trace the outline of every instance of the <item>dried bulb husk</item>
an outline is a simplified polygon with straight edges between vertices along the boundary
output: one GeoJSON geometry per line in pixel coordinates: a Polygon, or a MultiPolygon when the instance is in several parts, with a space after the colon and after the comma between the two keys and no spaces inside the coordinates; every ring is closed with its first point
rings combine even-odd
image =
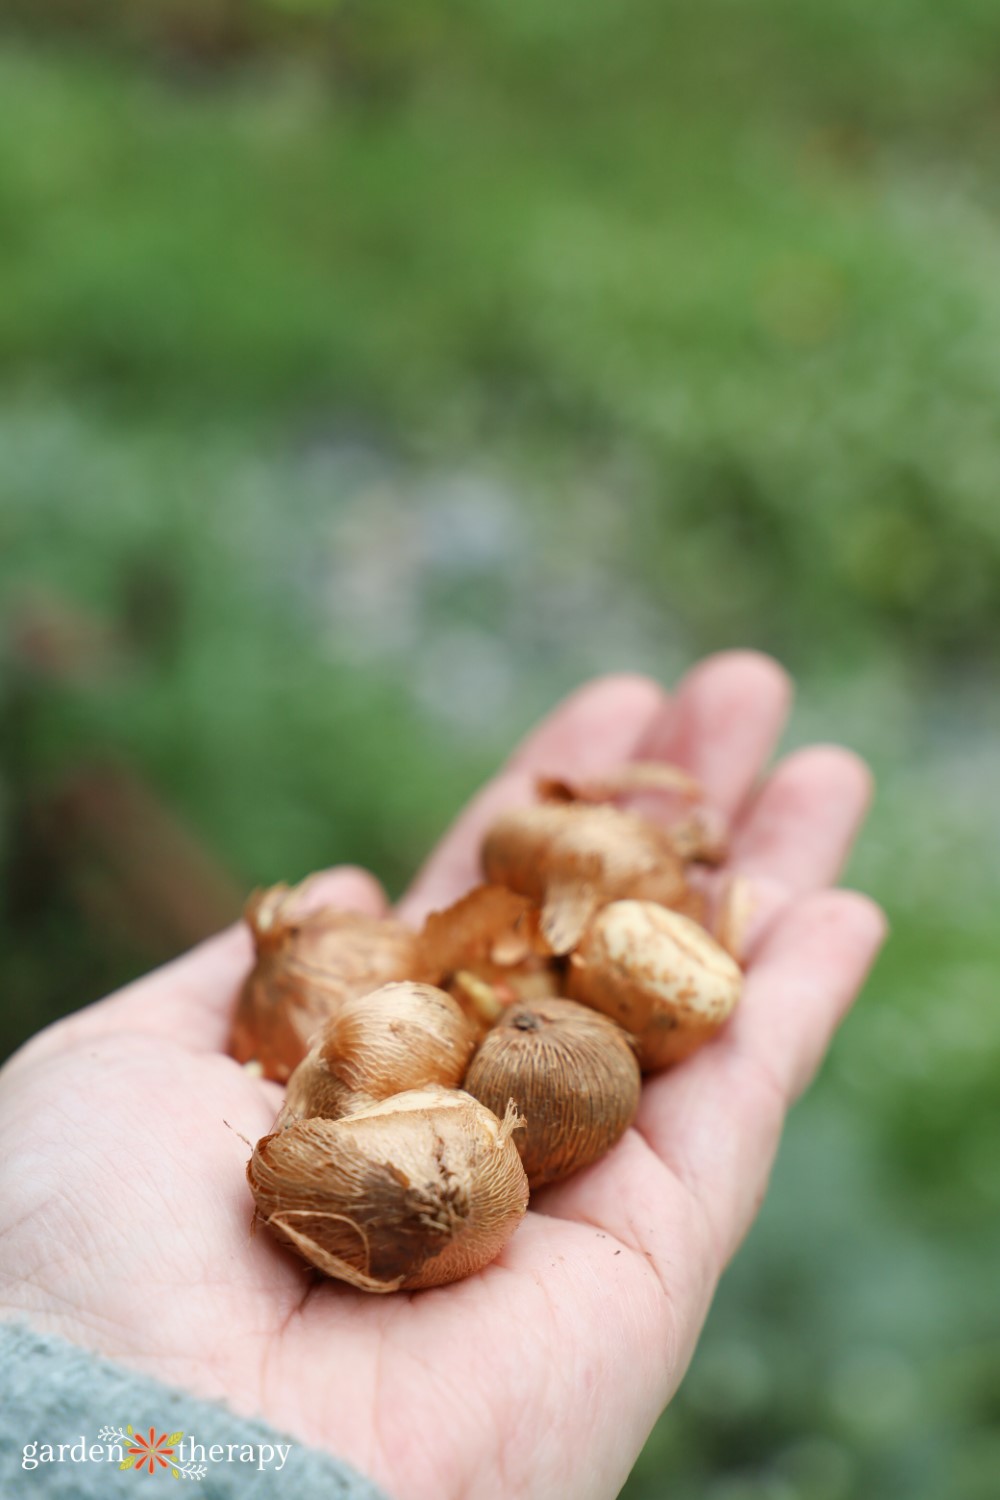
{"type": "Polygon", "coordinates": [[[282,1128],[296,1120],[317,1116],[336,1118],[393,1095],[435,1084],[451,1089],[460,1085],[475,1042],[475,1033],[454,997],[431,985],[406,981],[385,985],[369,994],[348,999],[313,1041],[310,1051],[292,1074],[276,1128],[282,1128]]]}
{"type": "Polygon", "coordinates": [[[727,878],[719,898],[711,929],[716,939],[738,964],[742,964],[745,959],[748,943],[748,937],[757,906],[754,890],[750,881],[744,875],[734,874],[727,878]]]}
{"type": "Polygon", "coordinates": [[[727,857],[729,841],[729,822],[720,811],[706,804],[698,804],[667,825],[668,835],[677,854],[683,859],[714,866],[722,864],[727,857]]]}
{"type": "Polygon", "coordinates": [[[717,865],[725,860],[728,842],[728,821],[720,811],[703,800],[703,789],[697,780],[681,768],[666,762],[640,762],[626,764],[600,777],[578,780],[556,777],[539,777],[536,782],[537,795],[548,801],[597,804],[627,800],[634,811],[645,817],[648,807],[651,820],[665,831],[675,852],[681,859],[717,865]]]}
{"type": "Polygon", "coordinates": [[[616,807],[554,802],[511,810],[501,815],[488,831],[483,846],[483,867],[488,878],[542,904],[541,930],[553,953],[566,954],[576,946],[595,911],[608,902],[627,897],[672,904],[682,899],[687,890],[683,862],[674,850],[667,832],[646,820],[616,807]]]}
{"type": "Polygon", "coordinates": [[[420,936],[421,976],[449,991],[459,1002],[467,1016],[480,1032],[493,1022],[505,1006],[517,998],[557,993],[559,978],[540,929],[541,910],[527,898],[498,884],[479,884],[446,909],[429,913],[420,936]]]}
{"type": "Polygon", "coordinates": [[[460,969],[472,970],[480,963],[516,964],[531,955],[546,951],[539,932],[539,911],[527,897],[499,884],[479,884],[446,908],[432,912],[427,916],[419,940],[420,962],[428,977],[435,972],[442,976],[460,969]]]}
{"type": "Polygon", "coordinates": [[[566,999],[550,998],[510,1006],[483,1041],[468,1069],[465,1088],[495,1112],[510,1098],[527,1121],[516,1140],[531,1188],[558,1181],[597,1160],[619,1139],[634,1119],[640,1097],[640,1070],[630,1044],[620,1027],[601,1013],[566,999]]]}
{"type": "Polygon", "coordinates": [[[688,888],[683,898],[672,904],[671,909],[690,918],[709,931],[711,905],[709,893],[700,877],[703,872],[695,870],[689,872],[689,881],[688,888]]]}
{"type": "Polygon", "coordinates": [[[374,990],[385,982],[402,979],[415,972],[417,934],[397,920],[343,911],[329,906],[301,913],[302,887],[275,886],[252,894],[244,911],[256,945],[257,959],[241,990],[234,1019],[230,1049],[237,1061],[260,1063],[265,1077],[284,1083],[304,1056],[313,1035],[347,998],[374,990]]]}
{"type": "Polygon", "coordinates": [[[505,1109],[503,1121],[466,1093],[435,1088],[401,1094],[339,1120],[308,1119],[258,1141],[246,1171],[259,1214],[277,1236],[323,1272],[365,1290],[380,1293],[437,1286],[475,1273],[495,1258],[522,1218],[528,1203],[528,1183],[512,1135],[521,1122],[512,1106],[505,1109]]]}
{"type": "Polygon", "coordinates": [[[536,789],[541,797],[557,801],[602,803],[641,793],[653,793],[679,795],[691,800],[702,797],[702,786],[688,771],[666,761],[633,761],[600,775],[582,778],[543,776],[536,779],[536,789]]]}
{"type": "Polygon", "coordinates": [[[483,964],[475,970],[459,970],[447,980],[447,990],[456,998],[480,1037],[515,1002],[559,995],[562,983],[561,966],[551,961],[532,960],[513,967],[483,964]]]}
{"type": "Polygon", "coordinates": [[[650,1072],[683,1059],[717,1032],[736,1004],[742,988],[742,974],[736,961],[696,922],[654,903],[628,900],[610,904],[597,915],[569,962],[566,979],[568,994],[610,1016],[634,1037],[640,1067],[650,1072]]]}

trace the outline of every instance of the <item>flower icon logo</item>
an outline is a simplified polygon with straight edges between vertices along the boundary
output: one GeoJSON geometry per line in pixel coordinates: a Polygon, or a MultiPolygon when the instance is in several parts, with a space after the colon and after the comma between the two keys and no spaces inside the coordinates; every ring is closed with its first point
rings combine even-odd
{"type": "Polygon", "coordinates": [[[104,1425],[97,1434],[101,1441],[115,1444],[124,1455],[118,1463],[119,1470],[145,1470],[149,1474],[167,1469],[173,1479],[201,1481],[207,1472],[207,1465],[191,1456],[186,1457],[181,1447],[184,1437],[183,1431],[157,1434],[155,1426],[149,1428],[148,1437],[136,1432],[130,1423],[123,1427],[116,1425],[104,1425]]]}
{"type": "Polygon", "coordinates": [[[133,1434],[133,1445],[128,1448],[127,1453],[134,1460],[137,1473],[148,1465],[148,1473],[152,1474],[158,1465],[161,1469],[173,1468],[174,1445],[182,1439],[183,1433],[156,1435],[155,1428],[150,1427],[148,1439],[139,1434],[133,1434]]]}

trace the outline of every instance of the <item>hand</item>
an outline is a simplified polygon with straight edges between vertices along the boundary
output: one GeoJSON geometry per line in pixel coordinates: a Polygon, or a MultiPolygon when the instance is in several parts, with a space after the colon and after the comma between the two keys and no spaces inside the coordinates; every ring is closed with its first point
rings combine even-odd
{"type": "MultiPolygon", "coordinates": [[[[477,880],[477,841],[499,808],[528,799],[536,772],[593,775],[631,758],[665,758],[686,765],[734,820],[731,864],[759,882],[767,910],[753,939],[744,998],[721,1035],[678,1069],[647,1081],[636,1125],[601,1163],[533,1197],[528,1215],[498,1260],[473,1278],[435,1291],[377,1297],[315,1278],[265,1232],[250,1236],[252,1204],[244,1179],[245,1144],[269,1130],[281,1091],[250,1076],[224,1053],[235,992],[252,956],[244,928],[234,928],[113,997],[58,1023],[26,1046],[0,1075],[0,1310],[274,1425],[348,1460],[400,1500],[546,1500],[555,1495],[612,1500],[687,1367],[718,1279],[762,1201],[787,1107],[808,1083],[884,937],[882,913],[862,895],[825,889],[843,863],[870,796],[867,769],[846,750],[819,746],[792,754],[757,786],[787,714],[788,681],[772,661],[738,652],[701,663],[670,698],[645,678],[605,678],[578,691],[534,732],[446,835],[400,907],[409,919],[446,904],[477,880]]],[[[361,911],[382,912],[386,898],[365,872],[343,868],[324,877],[323,897],[361,911]]]]}

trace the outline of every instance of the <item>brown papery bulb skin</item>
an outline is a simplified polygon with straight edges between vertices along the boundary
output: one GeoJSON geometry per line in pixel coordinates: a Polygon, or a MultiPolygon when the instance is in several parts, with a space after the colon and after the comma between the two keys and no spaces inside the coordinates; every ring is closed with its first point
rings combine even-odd
{"type": "Polygon", "coordinates": [[[595,911],[606,903],[627,897],[671,904],[684,898],[686,888],[684,865],[665,830],[629,812],[603,805],[545,803],[507,811],[492,824],[483,843],[482,860],[486,877],[542,904],[541,930],[555,954],[566,954],[576,946],[595,911]]]}
{"type": "Polygon", "coordinates": [[[472,1274],[493,1261],[523,1218],[528,1203],[528,1182],[512,1136],[521,1122],[511,1107],[502,1120],[464,1092],[434,1088],[404,1093],[338,1120],[308,1119],[260,1140],[246,1169],[259,1214],[277,1236],[320,1270],[363,1290],[380,1293],[438,1286],[472,1274]]]}
{"type": "Polygon", "coordinates": [[[506,1005],[516,999],[558,994],[561,975],[539,930],[541,911],[526,897],[495,883],[476,886],[448,907],[428,914],[421,935],[421,978],[441,986],[454,995],[481,1036],[506,1005]]]}
{"type": "Polygon", "coordinates": [[[383,986],[369,994],[348,999],[315,1039],[309,1052],[292,1074],[276,1128],[282,1129],[295,1120],[318,1116],[336,1118],[390,1096],[434,1084],[453,1089],[460,1085],[477,1036],[454,997],[430,985],[406,981],[383,986]]]}
{"type": "Polygon", "coordinates": [[[684,1059],[716,1033],[735,1007],[742,989],[742,971],[733,959],[696,921],[651,902],[622,901],[610,904],[595,917],[567,968],[566,985],[572,997],[612,1017],[633,1037],[642,1071],[654,1071],[684,1059]]]}
{"type": "Polygon", "coordinates": [[[600,1158],[622,1136],[634,1118],[639,1103],[641,1078],[635,1055],[620,1027],[598,1012],[569,1000],[550,998],[512,1005],[484,1040],[468,1069],[465,1088],[495,1112],[510,1098],[526,1119],[526,1129],[517,1135],[517,1145],[532,1189],[563,1179],[600,1158]]]}
{"type": "Polygon", "coordinates": [[[284,1083],[307,1052],[311,1038],[348,998],[374,990],[388,981],[403,979],[415,971],[417,935],[401,922],[326,907],[299,914],[298,889],[280,885],[252,894],[244,911],[256,946],[256,962],[240,991],[229,1048],[238,1062],[259,1062],[265,1077],[284,1083]]]}

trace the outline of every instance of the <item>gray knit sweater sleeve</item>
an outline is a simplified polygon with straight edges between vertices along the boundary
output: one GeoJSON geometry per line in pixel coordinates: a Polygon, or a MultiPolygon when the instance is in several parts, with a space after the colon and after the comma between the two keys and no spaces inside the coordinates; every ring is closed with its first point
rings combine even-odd
{"type": "Polygon", "coordinates": [[[6,1500],[103,1500],[113,1493],[132,1494],[136,1472],[190,1480],[183,1489],[166,1486],[171,1495],[186,1494],[194,1500],[273,1500],[286,1494],[296,1500],[387,1500],[381,1491],[347,1465],[270,1428],[265,1422],[238,1417],[219,1404],[203,1401],[103,1359],[65,1341],[11,1323],[0,1325],[0,1495],[6,1500]],[[133,1474],[119,1474],[119,1461],[128,1464],[133,1474]]]}

